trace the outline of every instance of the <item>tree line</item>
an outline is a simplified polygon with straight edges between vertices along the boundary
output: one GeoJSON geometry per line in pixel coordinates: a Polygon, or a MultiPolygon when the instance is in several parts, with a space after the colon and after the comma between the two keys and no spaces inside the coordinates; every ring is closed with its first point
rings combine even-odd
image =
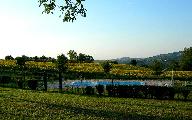
{"type": "MultiPolygon", "coordinates": [[[[24,55],[16,57],[15,58],[10,55],[6,55],[8,56],[5,56],[5,60],[19,60],[28,61],[43,62],[51,62],[55,63],[57,59],[56,59],[52,57],[47,57],[44,55],[40,57],[37,56],[31,57],[24,55]]],[[[90,63],[94,61],[94,59],[91,55],[87,55],[82,53],[76,54],[78,53],[73,50],[71,50],[66,54],[70,57],[69,58],[67,58],[68,62],[72,62],[79,63],[77,62],[84,63],[90,63]]]]}

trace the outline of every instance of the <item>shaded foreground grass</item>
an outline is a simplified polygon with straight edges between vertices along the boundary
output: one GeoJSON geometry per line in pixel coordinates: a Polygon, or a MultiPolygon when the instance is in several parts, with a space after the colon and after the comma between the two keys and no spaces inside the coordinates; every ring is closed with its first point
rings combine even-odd
{"type": "Polygon", "coordinates": [[[123,98],[119,98],[103,97],[101,98],[89,96],[84,96],[67,94],[53,93],[47,93],[36,91],[24,90],[8,88],[0,88],[0,119],[60,119],[100,119],[98,120],[105,119],[126,119],[130,120],[147,119],[151,120],[152,119],[185,119],[187,120],[192,119],[192,102],[174,101],[163,100],[143,99],[123,98]]]}

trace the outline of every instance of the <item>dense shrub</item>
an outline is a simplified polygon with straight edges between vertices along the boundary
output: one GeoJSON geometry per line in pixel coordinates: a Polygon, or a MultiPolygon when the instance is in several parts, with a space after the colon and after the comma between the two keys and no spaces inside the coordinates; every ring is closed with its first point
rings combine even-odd
{"type": "Polygon", "coordinates": [[[32,90],[36,90],[38,86],[38,81],[36,80],[28,80],[28,87],[32,90]]]}
{"type": "Polygon", "coordinates": [[[18,80],[17,83],[18,88],[23,89],[23,82],[24,84],[23,80],[18,80]]]}
{"type": "Polygon", "coordinates": [[[123,97],[140,98],[148,98],[165,99],[174,99],[175,91],[176,90],[172,87],[156,86],[136,86],[120,85],[115,86],[111,85],[107,85],[106,88],[107,92],[108,90],[108,95],[111,96],[123,97]]]}
{"type": "Polygon", "coordinates": [[[143,93],[145,97],[145,98],[149,98],[164,99],[174,99],[175,93],[176,93],[174,88],[172,87],[158,86],[143,86],[143,93]]]}
{"type": "Polygon", "coordinates": [[[184,89],[180,92],[182,92],[184,99],[185,100],[187,100],[187,98],[190,92],[190,90],[184,89]]]}
{"type": "Polygon", "coordinates": [[[103,96],[104,90],[104,85],[98,85],[96,87],[97,91],[101,97],[102,94],[103,96]]]}
{"type": "Polygon", "coordinates": [[[155,92],[155,97],[158,99],[173,99],[174,98],[174,94],[175,94],[174,88],[170,87],[158,86],[154,88],[156,89],[155,90],[156,94],[155,92]]]}
{"type": "Polygon", "coordinates": [[[2,84],[6,84],[11,82],[11,77],[7,76],[0,76],[0,83],[2,84]]]}
{"type": "Polygon", "coordinates": [[[115,90],[117,96],[122,97],[126,97],[127,95],[128,90],[126,85],[120,85],[116,87],[115,90]]]}
{"type": "Polygon", "coordinates": [[[85,93],[88,95],[93,95],[94,93],[94,88],[90,87],[92,86],[87,86],[85,89],[85,93]]]}
{"type": "Polygon", "coordinates": [[[106,87],[107,93],[108,91],[108,96],[113,96],[113,91],[114,85],[107,85],[106,87]]]}

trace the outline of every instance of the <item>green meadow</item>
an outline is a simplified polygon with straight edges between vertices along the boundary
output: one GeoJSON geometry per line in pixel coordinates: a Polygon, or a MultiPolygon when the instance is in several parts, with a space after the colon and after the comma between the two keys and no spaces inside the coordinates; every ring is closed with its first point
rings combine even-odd
{"type": "Polygon", "coordinates": [[[187,120],[192,119],[192,102],[190,101],[166,100],[145,99],[123,98],[106,97],[90,96],[79,95],[58,93],[54,93],[39,91],[23,90],[19,89],[7,88],[0,87],[0,119],[5,120],[12,120],[14,119],[19,120],[23,119],[28,120],[38,119],[42,120],[53,119],[91,119],[95,120],[110,119],[108,120],[115,119],[119,120],[121,119],[133,120],[144,119],[165,120],[163,119],[172,120],[187,120]]]}

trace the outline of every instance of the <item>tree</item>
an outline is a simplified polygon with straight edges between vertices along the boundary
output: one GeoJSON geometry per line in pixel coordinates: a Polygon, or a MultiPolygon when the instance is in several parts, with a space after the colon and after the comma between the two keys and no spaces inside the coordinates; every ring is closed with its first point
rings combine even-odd
{"type": "Polygon", "coordinates": [[[103,67],[104,72],[106,75],[106,77],[109,73],[112,67],[112,64],[108,61],[104,61],[106,62],[101,63],[102,69],[103,67]]]}
{"type": "Polygon", "coordinates": [[[70,60],[75,60],[73,61],[77,60],[77,54],[74,50],[70,50],[67,54],[69,55],[70,60]]]}
{"type": "Polygon", "coordinates": [[[78,57],[78,61],[81,62],[85,61],[85,56],[87,55],[80,53],[79,53],[78,57]]]}
{"type": "Polygon", "coordinates": [[[152,70],[154,70],[154,74],[156,75],[160,75],[162,73],[163,67],[162,63],[158,60],[154,60],[152,64],[151,65],[152,70]]]}
{"type": "Polygon", "coordinates": [[[6,56],[5,55],[5,60],[14,60],[14,58],[10,55],[6,56]]]}
{"type": "Polygon", "coordinates": [[[185,48],[183,52],[182,53],[181,59],[180,62],[181,69],[187,71],[192,71],[192,47],[188,48],[185,48]]]}
{"type": "Polygon", "coordinates": [[[49,59],[47,57],[43,55],[42,57],[41,55],[40,59],[39,57],[40,61],[45,62],[49,59]]]}
{"type": "Polygon", "coordinates": [[[130,64],[134,66],[138,65],[137,64],[137,62],[134,58],[133,60],[131,60],[130,64]]]}
{"type": "Polygon", "coordinates": [[[36,56],[32,58],[34,59],[33,60],[36,62],[38,62],[39,58],[40,57],[36,56]]]}
{"type": "Polygon", "coordinates": [[[80,53],[77,60],[80,62],[84,62],[89,63],[93,62],[94,60],[92,56],[80,53]]]}
{"type": "Polygon", "coordinates": [[[108,62],[110,61],[106,61],[101,64],[101,65],[105,73],[109,73],[112,67],[112,65],[108,62]]]}
{"type": "Polygon", "coordinates": [[[85,61],[86,63],[90,63],[94,61],[93,57],[89,55],[86,55],[85,57],[85,61]]]}
{"type": "Polygon", "coordinates": [[[26,59],[23,57],[16,57],[15,60],[16,60],[16,64],[20,66],[21,68],[25,66],[26,59]]]}
{"type": "Polygon", "coordinates": [[[65,73],[67,69],[67,61],[68,61],[67,57],[63,54],[59,55],[57,57],[57,63],[56,64],[58,69],[59,75],[59,91],[62,92],[62,83],[63,73],[65,73]]]}
{"type": "Polygon", "coordinates": [[[114,60],[109,63],[115,64],[118,64],[118,61],[114,60]]]}
{"type": "Polygon", "coordinates": [[[23,88],[23,82],[25,79],[25,76],[24,72],[26,59],[23,57],[16,57],[15,60],[16,58],[16,63],[19,67],[19,69],[20,69],[22,73],[22,77],[20,81],[19,79],[18,82],[17,82],[19,87],[22,88],[23,88]],[[24,79],[23,81],[22,79],[23,79],[24,79]],[[23,76],[24,76],[24,77],[23,77],[23,76]]]}
{"type": "Polygon", "coordinates": [[[53,14],[55,10],[59,10],[60,11],[62,15],[60,15],[60,17],[64,14],[63,18],[63,22],[74,22],[72,21],[76,20],[77,15],[79,14],[83,17],[86,17],[86,11],[87,11],[84,7],[82,3],[82,2],[86,0],[65,0],[61,1],[61,0],[56,2],[56,0],[38,0],[39,4],[39,7],[43,6],[44,9],[42,13],[51,14],[49,13],[53,14]],[[62,1],[62,5],[61,3],[62,1]]]}
{"type": "Polygon", "coordinates": [[[178,61],[174,60],[172,60],[169,65],[169,68],[172,70],[179,70],[180,66],[178,61]]]}
{"type": "Polygon", "coordinates": [[[29,61],[29,57],[25,55],[22,55],[22,57],[24,60],[25,61],[29,61]]]}

